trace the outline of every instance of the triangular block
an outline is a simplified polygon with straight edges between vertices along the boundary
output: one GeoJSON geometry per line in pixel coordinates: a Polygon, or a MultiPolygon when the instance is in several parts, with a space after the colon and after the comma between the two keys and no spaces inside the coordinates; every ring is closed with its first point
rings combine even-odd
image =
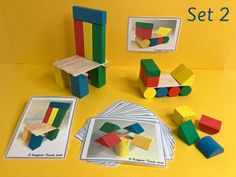
{"type": "Polygon", "coordinates": [[[108,133],[116,131],[120,129],[121,128],[117,125],[109,122],[105,122],[100,129],[100,131],[102,131],[108,133]]]}
{"type": "Polygon", "coordinates": [[[114,147],[121,142],[121,140],[119,136],[114,132],[110,132],[112,133],[109,133],[95,140],[96,142],[100,144],[109,148],[113,148],[114,147]]]}
{"type": "Polygon", "coordinates": [[[198,139],[199,141],[199,136],[196,130],[192,121],[193,120],[189,120],[185,122],[180,125],[178,129],[178,134],[179,138],[180,138],[189,145],[190,145],[194,144],[198,139]]]}
{"type": "Polygon", "coordinates": [[[139,134],[143,132],[144,132],[144,130],[140,124],[139,123],[135,123],[135,124],[130,125],[124,128],[124,129],[134,133],[139,134]]]}

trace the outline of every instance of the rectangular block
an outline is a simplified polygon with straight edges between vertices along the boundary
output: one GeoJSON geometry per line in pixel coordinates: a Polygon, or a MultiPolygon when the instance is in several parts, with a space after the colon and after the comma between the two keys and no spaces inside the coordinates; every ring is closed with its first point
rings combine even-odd
{"type": "Polygon", "coordinates": [[[69,109],[70,105],[70,103],[58,102],[50,102],[49,107],[54,108],[65,109],[65,110],[69,109]]]}
{"type": "Polygon", "coordinates": [[[64,88],[65,88],[69,87],[66,77],[67,77],[66,74],[66,72],[56,67],[54,67],[54,72],[56,83],[59,87],[64,88]]]}
{"type": "Polygon", "coordinates": [[[106,68],[102,66],[99,67],[92,70],[91,71],[91,84],[96,87],[99,88],[105,85],[106,83],[106,68]]]}
{"type": "Polygon", "coordinates": [[[158,87],[159,82],[159,78],[161,77],[157,76],[146,76],[146,72],[144,71],[143,67],[141,67],[140,74],[140,78],[145,86],[146,87],[158,87]]]}
{"type": "Polygon", "coordinates": [[[53,109],[52,107],[48,107],[48,108],[45,114],[43,121],[45,123],[47,123],[49,119],[51,113],[53,109]]]}
{"type": "Polygon", "coordinates": [[[81,74],[81,75],[74,77],[71,75],[71,83],[72,93],[73,95],[78,97],[81,98],[87,95],[89,91],[88,84],[88,77],[81,74]]]}
{"type": "Polygon", "coordinates": [[[77,6],[73,6],[73,18],[77,20],[86,21],[84,22],[92,23],[100,25],[105,25],[106,23],[106,11],[99,10],[83,7],[77,6]]]}
{"type": "Polygon", "coordinates": [[[92,33],[93,31],[92,24],[90,23],[83,22],[83,28],[84,44],[84,54],[85,58],[89,59],[93,59],[93,44],[92,33]]]}
{"type": "Polygon", "coordinates": [[[31,136],[31,134],[25,127],[24,130],[22,134],[22,138],[24,142],[30,141],[29,140],[31,136]]]}
{"type": "Polygon", "coordinates": [[[153,143],[151,138],[146,137],[141,135],[135,135],[135,136],[132,142],[133,145],[143,149],[146,150],[148,150],[153,143]]]}
{"type": "Polygon", "coordinates": [[[153,23],[140,22],[136,22],[135,25],[136,27],[146,29],[152,29],[153,27],[153,23]]]}
{"type": "Polygon", "coordinates": [[[137,36],[142,39],[150,39],[152,35],[152,29],[146,29],[140,28],[136,28],[135,31],[136,36],[137,36]]]}
{"type": "Polygon", "coordinates": [[[84,53],[84,39],[83,26],[83,22],[78,20],[74,20],[74,26],[75,40],[76,54],[83,57],[85,56],[84,53]]]}
{"type": "Polygon", "coordinates": [[[178,75],[175,79],[182,85],[192,85],[193,82],[195,77],[194,73],[188,68],[189,69],[186,69],[178,75]]]}
{"type": "Polygon", "coordinates": [[[53,126],[57,128],[60,127],[61,124],[64,118],[67,111],[68,110],[62,109],[60,109],[57,114],[52,125],[53,126]]]}
{"type": "Polygon", "coordinates": [[[141,62],[141,67],[143,67],[144,71],[145,71],[147,76],[160,76],[160,72],[161,74],[160,70],[156,64],[153,59],[142,59],[141,62]]]}
{"type": "Polygon", "coordinates": [[[32,133],[29,141],[28,147],[32,150],[39,148],[41,146],[43,139],[43,137],[41,136],[36,136],[33,134],[32,133]]]}
{"type": "Polygon", "coordinates": [[[52,140],[56,139],[59,132],[59,129],[55,129],[55,130],[48,132],[46,137],[50,140],[52,141],[52,140]]]}
{"type": "Polygon", "coordinates": [[[49,117],[47,124],[52,125],[53,122],[59,110],[58,108],[53,108],[53,109],[49,117]]]}
{"type": "Polygon", "coordinates": [[[100,63],[105,63],[105,51],[106,35],[106,27],[105,25],[103,26],[94,24],[92,25],[93,31],[92,35],[93,41],[93,61],[100,63]]]}
{"type": "Polygon", "coordinates": [[[172,28],[161,27],[157,29],[159,30],[156,31],[157,34],[163,36],[167,36],[171,33],[172,29],[172,28]]]}

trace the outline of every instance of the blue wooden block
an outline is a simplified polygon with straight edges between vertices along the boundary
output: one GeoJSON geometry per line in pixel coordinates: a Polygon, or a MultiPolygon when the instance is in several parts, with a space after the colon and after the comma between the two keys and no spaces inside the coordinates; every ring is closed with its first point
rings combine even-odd
{"type": "Polygon", "coordinates": [[[71,81],[71,82],[72,93],[73,95],[78,97],[81,98],[87,95],[89,91],[88,86],[88,76],[85,76],[81,74],[81,75],[75,77],[71,75],[70,77],[71,81]]]}
{"type": "Polygon", "coordinates": [[[77,6],[73,6],[73,17],[74,19],[90,23],[100,25],[106,25],[106,11],[99,10],[83,7],[77,6]]]}
{"type": "Polygon", "coordinates": [[[34,136],[36,135],[32,134],[29,141],[28,147],[32,150],[33,150],[41,146],[43,139],[43,137],[39,135],[40,136],[34,136]]]}
{"type": "Polygon", "coordinates": [[[168,92],[168,88],[162,87],[164,88],[156,88],[156,97],[163,97],[167,96],[168,92]]]}
{"type": "Polygon", "coordinates": [[[50,102],[50,103],[49,107],[53,108],[57,108],[66,110],[69,109],[70,105],[70,103],[55,102],[50,102]]]}
{"type": "Polygon", "coordinates": [[[124,128],[124,129],[134,133],[139,134],[143,132],[144,132],[144,130],[139,123],[135,123],[135,124],[130,125],[124,128]]]}
{"type": "Polygon", "coordinates": [[[206,158],[210,158],[224,152],[223,146],[222,148],[214,139],[213,139],[209,136],[205,136],[205,137],[201,139],[197,142],[196,146],[206,158]]]}
{"type": "Polygon", "coordinates": [[[149,39],[150,42],[149,47],[157,45],[157,38],[152,38],[154,39],[149,39]]]}

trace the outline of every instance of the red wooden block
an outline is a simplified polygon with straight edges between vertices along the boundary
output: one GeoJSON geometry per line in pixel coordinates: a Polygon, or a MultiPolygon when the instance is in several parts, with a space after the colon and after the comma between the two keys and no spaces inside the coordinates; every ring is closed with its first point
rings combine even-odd
{"type": "Polygon", "coordinates": [[[49,107],[48,108],[45,114],[43,121],[45,123],[47,123],[51,113],[53,109],[54,108],[49,107]]]}
{"type": "Polygon", "coordinates": [[[158,38],[157,43],[157,45],[162,44],[164,42],[164,38],[163,37],[159,37],[161,38],[158,38]]]}
{"type": "Polygon", "coordinates": [[[146,29],[140,28],[136,28],[135,32],[136,36],[137,36],[142,39],[150,39],[152,35],[152,29],[146,29]]]}
{"type": "Polygon", "coordinates": [[[180,87],[171,87],[170,89],[169,87],[168,96],[171,97],[175,97],[179,95],[180,91],[180,87]]]}
{"type": "Polygon", "coordinates": [[[149,78],[146,74],[145,69],[144,71],[143,67],[141,67],[140,72],[140,78],[145,86],[148,87],[157,87],[159,83],[159,78],[161,77],[157,76],[149,76],[149,78]]]}
{"type": "Polygon", "coordinates": [[[83,28],[83,22],[78,20],[74,20],[74,26],[75,38],[76,54],[80,56],[84,57],[84,43],[83,28]]]}
{"type": "Polygon", "coordinates": [[[219,132],[221,127],[222,122],[221,121],[210,117],[205,115],[202,115],[199,123],[199,129],[204,132],[210,134],[215,134],[219,132]]]}
{"type": "Polygon", "coordinates": [[[113,148],[115,146],[120,143],[121,139],[120,138],[115,132],[110,132],[112,133],[109,133],[95,140],[96,142],[109,148],[113,148]]]}

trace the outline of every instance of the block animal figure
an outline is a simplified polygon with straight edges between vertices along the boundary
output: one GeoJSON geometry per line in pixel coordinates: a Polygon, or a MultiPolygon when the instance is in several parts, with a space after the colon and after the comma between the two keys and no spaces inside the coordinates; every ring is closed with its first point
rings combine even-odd
{"type": "Polygon", "coordinates": [[[43,119],[42,122],[35,123],[33,124],[27,125],[24,127],[24,131],[22,135],[22,139],[27,143],[28,141],[28,147],[32,150],[36,149],[40,147],[43,141],[44,136],[45,137],[51,141],[57,138],[59,131],[59,129],[68,109],[69,109],[70,105],[70,103],[55,102],[50,102],[49,107],[48,107],[43,119]]]}
{"type": "Polygon", "coordinates": [[[171,97],[175,97],[179,95],[182,96],[186,96],[190,94],[192,90],[190,83],[191,84],[192,84],[195,77],[195,76],[191,70],[185,66],[186,65],[181,64],[170,73],[172,74],[161,74],[159,67],[158,67],[153,59],[141,59],[140,65],[140,69],[139,78],[137,82],[138,86],[144,97],[144,98],[149,99],[156,97],[160,98],[163,97],[167,96],[171,97]]]}
{"type": "Polygon", "coordinates": [[[74,27],[75,39],[76,55],[66,59],[54,62],[55,69],[55,73],[57,84],[61,87],[67,87],[71,85],[73,95],[81,98],[85,97],[89,92],[87,71],[90,73],[91,84],[96,87],[99,88],[106,84],[106,78],[105,57],[106,35],[106,11],[99,10],[77,6],[73,6],[73,15],[74,27]],[[68,79],[70,80],[70,84],[68,84],[68,79]]]}

